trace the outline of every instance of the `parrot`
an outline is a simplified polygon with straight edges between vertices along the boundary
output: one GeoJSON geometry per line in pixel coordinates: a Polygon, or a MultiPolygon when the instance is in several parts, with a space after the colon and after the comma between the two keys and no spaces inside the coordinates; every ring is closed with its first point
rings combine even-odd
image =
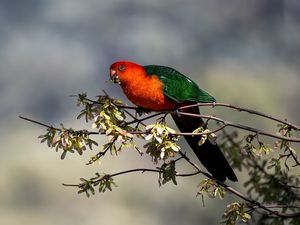
{"type": "MultiPolygon", "coordinates": [[[[186,76],[171,67],[158,65],[149,65],[143,66],[134,62],[126,61],[117,61],[112,64],[109,70],[110,80],[120,85],[124,93],[129,100],[140,109],[145,109],[145,111],[174,111],[171,115],[175,123],[181,132],[192,132],[201,126],[205,127],[206,125],[201,117],[193,117],[185,115],[180,115],[177,110],[188,113],[196,114],[200,114],[199,107],[188,107],[184,109],[179,108],[183,106],[187,106],[198,103],[211,103],[216,102],[215,98],[202,89],[193,81],[186,76]]],[[[227,178],[232,181],[238,181],[237,177],[216,142],[212,141],[208,138],[201,144],[199,144],[200,138],[196,135],[194,136],[184,136],[187,142],[201,163],[214,178],[219,181],[224,182],[227,178]]]]}

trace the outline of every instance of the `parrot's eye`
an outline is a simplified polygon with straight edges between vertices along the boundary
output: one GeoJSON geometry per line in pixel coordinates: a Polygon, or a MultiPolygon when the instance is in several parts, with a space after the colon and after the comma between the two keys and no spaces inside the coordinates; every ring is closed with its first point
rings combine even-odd
{"type": "Polygon", "coordinates": [[[122,63],[121,66],[120,64],[118,68],[119,70],[120,71],[124,71],[125,69],[125,67],[122,63]]]}

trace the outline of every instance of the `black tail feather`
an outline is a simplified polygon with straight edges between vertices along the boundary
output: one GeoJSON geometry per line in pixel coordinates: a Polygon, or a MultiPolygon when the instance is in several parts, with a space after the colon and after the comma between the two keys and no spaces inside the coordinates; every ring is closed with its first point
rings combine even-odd
{"type": "MultiPolygon", "coordinates": [[[[204,144],[200,145],[198,144],[199,140],[199,136],[185,136],[186,140],[200,161],[203,165],[213,177],[222,182],[226,180],[226,176],[230,181],[237,181],[237,178],[233,170],[227,161],[222,152],[217,144],[213,144],[207,139],[204,144]]],[[[192,132],[196,129],[204,124],[203,120],[200,118],[182,115],[177,114],[173,112],[172,116],[176,124],[181,132],[192,132]]],[[[183,111],[186,112],[196,114],[200,114],[198,107],[191,107],[193,108],[188,108],[183,111]]]]}

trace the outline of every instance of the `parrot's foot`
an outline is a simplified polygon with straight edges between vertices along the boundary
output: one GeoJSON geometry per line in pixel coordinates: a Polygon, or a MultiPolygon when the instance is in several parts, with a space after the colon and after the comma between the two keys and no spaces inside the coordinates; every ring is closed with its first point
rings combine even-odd
{"type": "Polygon", "coordinates": [[[138,108],[136,110],[136,114],[140,116],[142,116],[143,114],[147,114],[151,111],[144,108],[138,106],[138,108]]]}
{"type": "Polygon", "coordinates": [[[172,114],[174,114],[178,117],[180,117],[181,116],[179,112],[179,108],[177,107],[173,110],[172,114]]]}

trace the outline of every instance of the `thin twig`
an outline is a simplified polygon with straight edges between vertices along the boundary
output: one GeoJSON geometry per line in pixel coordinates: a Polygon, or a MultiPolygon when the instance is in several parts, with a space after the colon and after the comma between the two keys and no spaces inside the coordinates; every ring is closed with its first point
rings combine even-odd
{"type": "MultiPolygon", "coordinates": [[[[194,117],[210,119],[218,121],[224,124],[215,130],[207,132],[192,133],[188,132],[179,132],[175,133],[178,135],[185,136],[198,136],[211,134],[221,130],[228,126],[234,127],[252,132],[256,134],[258,134],[271,137],[282,140],[293,142],[300,142],[300,138],[291,138],[267,132],[251,127],[226,121],[220,118],[208,115],[202,115],[194,114],[190,113],[178,112],[179,114],[194,117]]],[[[21,116],[19,116],[19,118],[48,128],[58,130],[60,131],[61,129],[52,126],[38,121],[21,116]]],[[[128,133],[133,134],[147,134],[147,131],[128,131],[128,133]]],[[[88,135],[92,135],[105,134],[104,132],[96,132],[88,131],[87,133],[88,135]]],[[[300,164],[296,157],[292,154],[293,159],[294,159],[298,166],[300,164]]],[[[159,114],[155,114],[156,116],[161,114],[160,112],[159,114]]]]}
{"type": "MultiPolygon", "coordinates": [[[[293,208],[297,209],[295,208],[300,208],[300,205],[263,205],[267,208],[273,209],[275,208],[279,209],[280,208],[293,208]]],[[[251,205],[250,207],[254,209],[256,208],[260,208],[257,206],[256,206],[251,205]]]]}
{"type": "MultiPolygon", "coordinates": [[[[112,174],[106,175],[108,176],[103,176],[98,179],[91,179],[91,183],[93,184],[98,182],[104,179],[107,179],[107,177],[113,177],[125,174],[138,172],[142,172],[142,173],[146,172],[150,172],[159,173],[163,172],[163,170],[156,169],[142,168],[138,168],[136,169],[132,169],[119,172],[112,174]]],[[[185,173],[182,174],[178,173],[174,176],[180,177],[184,177],[193,176],[198,174],[202,172],[200,171],[195,171],[197,172],[185,173]]],[[[66,184],[64,183],[61,185],[65,186],[80,187],[80,184],[66,184]]]]}
{"type": "Polygon", "coordinates": [[[134,119],[134,120],[127,123],[126,124],[128,125],[139,122],[140,124],[143,120],[144,121],[154,117],[164,114],[166,113],[164,112],[157,112],[159,113],[155,113],[149,116],[144,117],[139,119],[137,118],[134,119]]]}
{"type": "Polygon", "coordinates": [[[35,120],[31,119],[21,116],[19,116],[19,118],[33,123],[46,127],[50,129],[52,129],[60,131],[61,129],[53,127],[54,126],[48,125],[46,124],[35,120]]]}
{"type": "Polygon", "coordinates": [[[207,106],[217,107],[217,106],[221,107],[225,107],[229,108],[234,109],[240,112],[248,112],[248,113],[257,115],[274,121],[287,125],[293,128],[293,129],[300,130],[300,126],[296,125],[285,120],[279,119],[270,115],[259,112],[251,109],[245,108],[240,107],[225,103],[218,103],[214,102],[216,103],[199,103],[191,105],[185,106],[180,107],[179,109],[185,109],[194,107],[207,106]]]}
{"type": "Polygon", "coordinates": [[[300,142],[300,139],[298,138],[291,138],[280,135],[275,134],[263,131],[252,127],[240,124],[234,123],[224,120],[220,118],[209,115],[197,114],[182,112],[179,111],[178,114],[188,116],[200,118],[210,119],[213,120],[223,123],[224,125],[233,127],[245,130],[258,134],[271,137],[282,140],[293,142],[300,142]]]}

